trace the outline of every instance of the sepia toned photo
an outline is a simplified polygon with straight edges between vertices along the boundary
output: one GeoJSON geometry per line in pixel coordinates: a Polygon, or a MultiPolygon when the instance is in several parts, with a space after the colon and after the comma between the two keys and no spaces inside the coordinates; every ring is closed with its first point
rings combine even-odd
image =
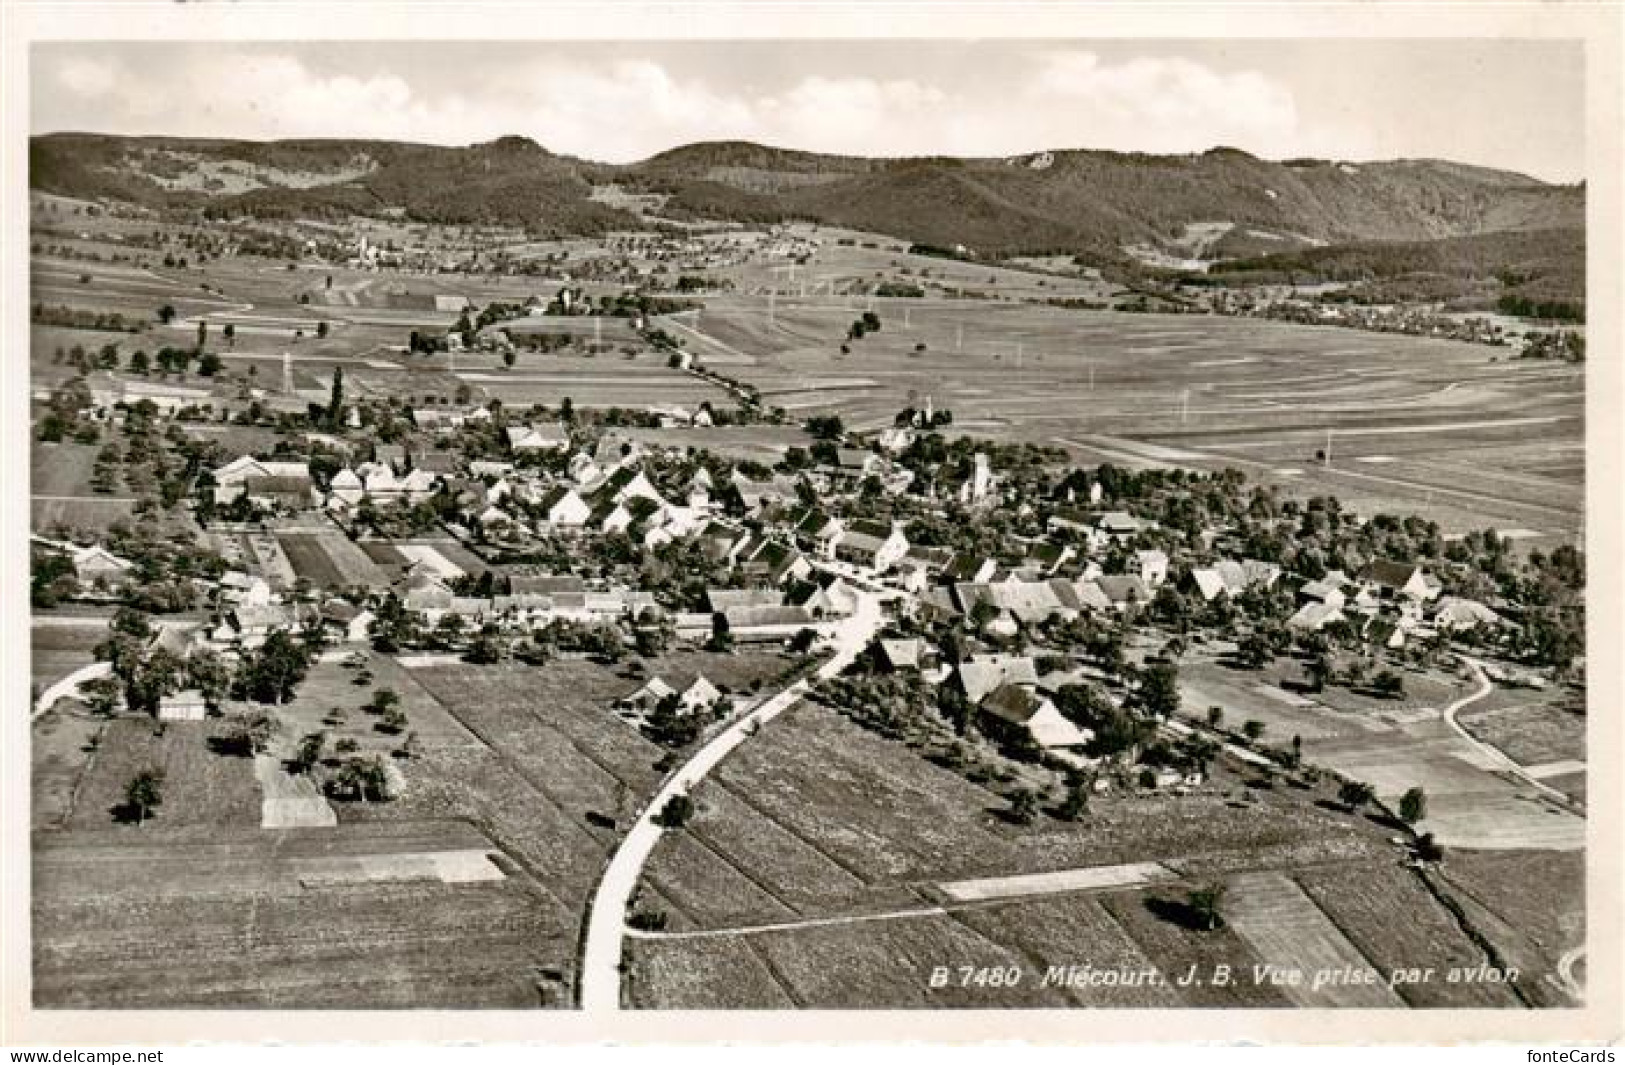
{"type": "Polygon", "coordinates": [[[26,47],[26,173],[26,339],[10,365],[28,486],[26,657],[31,691],[14,856],[26,893],[25,1007],[32,1012],[389,1010],[651,1015],[688,1011],[1449,1011],[1578,1013],[1598,945],[1587,882],[1598,688],[1588,685],[1588,320],[1617,312],[1587,285],[1590,190],[1587,42],[1559,37],[1275,38],[1112,36],[546,40],[541,23],[478,39],[35,39],[26,47]]]}

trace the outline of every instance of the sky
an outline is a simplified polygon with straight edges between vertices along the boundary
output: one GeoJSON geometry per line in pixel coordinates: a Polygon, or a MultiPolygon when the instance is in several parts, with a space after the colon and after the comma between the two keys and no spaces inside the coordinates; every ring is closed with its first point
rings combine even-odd
{"type": "Polygon", "coordinates": [[[1428,157],[1496,167],[1564,183],[1584,178],[1584,56],[1578,42],[1509,39],[1319,40],[1103,40],[611,42],[220,42],[188,41],[39,43],[31,51],[31,130],[263,139],[306,137],[388,139],[462,145],[510,134],[525,135],[556,152],[607,162],[629,162],[696,140],[740,139],[814,151],[873,156],[940,155],[1003,156],[1064,147],[1180,154],[1225,145],[1273,159],[1308,156],[1353,161],[1428,157]]]}

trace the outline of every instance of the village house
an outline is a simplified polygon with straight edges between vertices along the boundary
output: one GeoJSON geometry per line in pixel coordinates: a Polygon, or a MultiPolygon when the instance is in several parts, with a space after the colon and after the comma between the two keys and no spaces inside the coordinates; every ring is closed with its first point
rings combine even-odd
{"type": "Polygon", "coordinates": [[[1136,551],[1130,560],[1130,572],[1143,580],[1148,587],[1154,589],[1160,586],[1167,578],[1169,566],[1169,558],[1163,551],[1155,549],[1136,551]]]}
{"type": "Polygon", "coordinates": [[[270,494],[274,496],[292,495],[294,501],[313,505],[311,478],[308,463],[301,461],[283,461],[263,460],[248,456],[242,456],[212,471],[214,502],[219,505],[229,504],[245,494],[270,494]]]}
{"type": "Polygon", "coordinates": [[[71,551],[70,558],[76,580],[84,584],[97,584],[112,585],[121,583],[130,576],[134,568],[133,563],[116,555],[101,545],[93,545],[76,549],[71,551]]]}
{"type": "Polygon", "coordinates": [[[228,571],[219,578],[218,585],[221,600],[225,603],[233,605],[264,606],[278,599],[266,578],[237,571],[228,571]]]}
{"type": "Polygon", "coordinates": [[[247,649],[259,647],[272,632],[290,630],[295,626],[295,613],[286,606],[274,603],[266,605],[242,605],[231,607],[210,635],[214,643],[221,645],[238,645],[247,649]]]}
{"type": "Polygon", "coordinates": [[[579,528],[586,524],[593,512],[591,508],[574,489],[565,485],[558,485],[547,492],[536,505],[540,512],[542,521],[552,528],[579,528]]]}
{"type": "Polygon", "coordinates": [[[900,525],[895,523],[889,527],[867,520],[852,521],[845,533],[837,541],[835,547],[836,557],[853,565],[865,568],[877,574],[883,573],[905,554],[909,545],[900,525]]]}
{"type": "Polygon", "coordinates": [[[676,699],[676,709],[681,713],[690,714],[713,707],[722,697],[722,692],[702,674],[679,689],[658,676],[652,677],[636,690],[616,702],[619,708],[647,715],[667,699],[676,699]]]}
{"type": "Polygon", "coordinates": [[[207,702],[202,692],[196,689],[189,689],[167,694],[160,697],[156,715],[159,721],[201,721],[206,718],[208,710],[207,702]]]}
{"type": "Polygon", "coordinates": [[[522,454],[565,450],[571,445],[568,431],[561,424],[553,423],[532,426],[508,426],[506,430],[507,441],[511,450],[516,454],[522,454]]]}

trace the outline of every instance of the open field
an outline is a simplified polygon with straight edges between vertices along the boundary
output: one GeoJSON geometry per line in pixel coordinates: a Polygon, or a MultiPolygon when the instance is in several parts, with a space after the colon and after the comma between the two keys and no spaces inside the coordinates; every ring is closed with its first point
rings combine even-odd
{"type": "Polygon", "coordinates": [[[35,831],[61,828],[73,810],[76,792],[96,749],[106,722],[91,716],[81,707],[64,702],[34,722],[31,728],[31,826],[35,831]]]}
{"type": "Polygon", "coordinates": [[[33,625],[31,629],[31,682],[42,689],[94,661],[94,647],[108,636],[103,625],[33,625]]]}
{"type": "Polygon", "coordinates": [[[1378,973],[1386,974],[1414,966],[1433,967],[1439,972],[1435,979],[1400,984],[1393,989],[1406,1004],[1415,1007],[1511,1006],[1518,1002],[1504,984],[1447,981],[1451,968],[1470,968],[1484,960],[1482,950],[1470,940],[1445,906],[1430,895],[1418,875],[1394,863],[1374,862],[1307,869],[1294,873],[1295,881],[1378,973]],[[1395,921],[1395,913],[1406,914],[1404,922],[1395,921]]]}
{"type": "Polygon", "coordinates": [[[1064,445],[1081,461],[1218,468],[1229,465],[1292,489],[1333,491],[1358,510],[1390,509],[1434,515],[1449,532],[1489,526],[1530,529],[1561,540],[1577,529],[1583,474],[1583,369],[1502,359],[1504,350],[1465,343],[1229,318],[1084,312],[1022,304],[900,299],[873,300],[884,327],[840,352],[847,325],[869,304],[864,300],[780,299],[769,324],[763,299],[714,298],[699,318],[699,333],[678,331],[705,360],[734,362],[733,372],[800,416],[834,411],[855,426],[884,426],[914,393],[954,412],[956,428],[979,435],[1064,445]],[[1333,463],[1328,470],[1315,460],[1331,432],[1333,463]]]}
{"type": "Polygon", "coordinates": [[[1563,953],[1585,944],[1585,857],[1578,853],[1551,854],[1541,851],[1509,852],[1461,852],[1451,855],[1439,875],[1462,908],[1466,916],[1495,947],[1504,965],[1520,970],[1519,991],[1530,1002],[1546,1005],[1568,1005],[1571,1001],[1552,976],[1563,953]]]}
{"type": "MultiPolygon", "coordinates": [[[[86,765],[65,824],[72,829],[98,829],[114,827],[127,783],[138,773],[153,768],[164,771],[163,802],[150,824],[165,831],[180,830],[203,837],[218,829],[258,826],[260,818],[260,794],[251,759],[216,750],[212,742],[226,735],[229,727],[219,720],[159,723],[145,718],[124,717],[110,721],[100,734],[100,742],[86,765]]],[[[125,826],[118,831],[137,838],[148,826],[125,826]]]]}
{"type": "Polygon", "coordinates": [[[557,987],[536,947],[557,930],[535,899],[535,886],[508,862],[509,875],[495,881],[449,882],[421,874],[434,855],[497,850],[478,831],[454,821],[296,831],[229,830],[198,840],[144,832],[136,843],[120,832],[56,832],[35,837],[35,1004],[50,1007],[149,1008],[162,1007],[532,1007],[556,1002],[557,987]],[[366,867],[369,862],[385,871],[382,877],[334,879],[321,874],[336,863],[366,867]],[[394,862],[402,878],[387,875],[391,855],[418,856],[415,862],[394,862]]]}
{"type": "Polygon", "coordinates": [[[1465,709],[1459,716],[1460,723],[1476,738],[1494,746],[1526,768],[1570,761],[1584,761],[1586,750],[1586,721],[1583,698],[1565,693],[1502,690],[1503,700],[1500,706],[1488,706],[1488,700],[1465,709]]]}
{"type": "MultiPolygon", "coordinates": [[[[658,780],[660,750],[610,713],[610,703],[640,682],[585,660],[560,660],[539,668],[448,665],[407,670],[387,656],[361,651],[372,676],[360,684],[343,651],[313,666],[293,702],[269,710],[280,726],[269,755],[257,760],[218,752],[210,744],[230,727],[224,720],[165,724],[122,717],[104,725],[64,711],[36,724],[34,790],[38,834],[36,873],[39,1001],[55,1005],[459,1006],[508,1007],[568,1004],[578,921],[616,831],[587,815],[617,819],[630,814],[658,780]],[[276,764],[303,735],[320,730],[362,753],[390,757],[400,769],[405,789],[393,803],[330,803],[340,820],[336,828],[262,829],[262,797],[299,800],[276,764]],[[150,766],[166,771],[163,804],[146,824],[116,826],[113,812],[131,775],[150,766]],[[392,759],[405,734],[385,734],[361,707],[379,687],[397,692],[418,752],[409,760],[392,759]],[[151,965],[162,949],[161,978],[133,980],[120,965],[151,965]],[[497,852],[503,880],[469,855],[472,851],[497,852]]],[[[778,653],[729,655],[684,652],[652,660],[649,670],[673,677],[702,671],[717,683],[743,690],[785,668],[778,653]]],[[[229,703],[227,714],[267,708],[229,703]]]]}
{"type": "Polygon", "coordinates": [[[276,539],[297,576],[310,581],[314,587],[332,590],[343,590],[358,586],[371,590],[388,587],[389,578],[367,554],[342,532],[334,529],[319,532],[291,531],[277,532],[276,539]]]}
{"type": "MultiPolygon", "coordinates": [[[[1227,728],[1237,729],[1249,718],[1265,723],[1264,743],[1284,747],[1293,735],[1301,736],[1304,760],[1372,785],[1380,799],[1391,804],[1413,785],[1423,787],[1428,797],[1428,817],[1421,827],[1449,846],[1505,849],[1539,848],[1574,849],[1583,846],[1585,821],[1521,782],[1501,774],[1496,762],[1447,727],[1439,710],[1473,689],[1464,683],[1452,690],[1441,676],[1434,678],[1428,699],[1435,705],[1405,709],[1402,701],[1373,700],[1338,689],[1317,694],[1300,706],[1261,694],[1255,687],[1268,673],[1232,670],[1212,663],[1194,663],[1181,673],[1185,714],[1201,720],[1210,705],[1223,706],[1227,728]],[[1372,713],[1386,703],[1392,708],[1372,713]]],[[[1424,691],[1417,674],[1407,673],[1408,700],[1417,700],[1424,691]]]]}
{"type": "MultiPolygon", "coordinates": [[[[814,704],[803,704],[782,716],[696,790],[697,816],[682,832],[668,834],[651,859],[645,883],[665,897],[671,937],[639,939],[632,949],[634,1002],[667,1007],[704,1002],[718,966],[736,967],[753,1003],[769,1004],[784,995],[813,1006],[990,1003],[976,994],[931,993],[925,978],[934,964],[1018,965],[1029,981],[997,1004],[1050,1003],[1058,988],[1038,988],[1037,979],[1049,965],[1151,966],[1169,975],[1221,963],[1247,968],[1261,959],[1310,968],[1329,950],[1355,958],[1372,949],[1371,967],[1434,964],[1440,950],[1466,957],[1472,944],[1440,922],[1440,908],[1403,868],[1372,820],[1333,813],[1310,790],[1236,788],[1239,779],[1220,769],[1211,785],[1188,797],[1111,795],[1097,800],[1083,823],[1068,824],[1044,818],[1025,829],[1001,821],[999,797],[814,704]],[[1285,882],[1303,868],[1325,868],[1329,884],[1344,869],[1382,887],[1388,915],[1413,913],[1432,932],[1415,940],[1349,947],[1333,900],[1309,899],[1294,885],[1298,925],[1324,937],[1251,946],[1244,932],[1194,933],[1169,916],[1186,884],[1269,874],[1285,882]],[[968,879],[1050,873],[1010,883],[1052,893],[990,900],[955,896],[947,887],[968,879]],[[1135,888],[1122,881],[1120,863],[1160,862],[1175,879],[1135,888]],[[829,961],[840,953],[847,983],[840,985],[811,958],[829,961]],[[754,954],[717,944],[748,939],[754,954]],[[694,950],[692,969],[679,959],[694,950]]],[[[1247,981],[1229,987],[1071,988],[1072,1001],[1090,1004],[1287,1004],[1282,991],[1247,981]]],[[[1454,1004],[1482,1001],[1469,995],[1447,999],[1454,1004]]]]}
{"type": "Polygon", "coordinates": [[[1283,991],[1296,1006],[1319,1008],[1336,1007],[1391,1008],[1401,1003],[1387,983],[1352,982],[1317,987],[1320,975],[1343,972],[1375,973],[1369,962],[1293,880],[1280,872],[1249,873],[1231,879],[1226,920],[1258,953],[1264,963],[1305,973],[1305,982],[1287,986],[1283,991]]]}

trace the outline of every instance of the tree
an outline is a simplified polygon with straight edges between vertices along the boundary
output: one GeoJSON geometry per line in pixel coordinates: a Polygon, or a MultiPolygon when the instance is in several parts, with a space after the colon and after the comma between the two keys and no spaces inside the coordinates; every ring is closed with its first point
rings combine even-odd
{"type": "Polygon", "coordinates": [[[129,370],[133,373],[145,375],[149,372],[150,366],[149,358],[145,350],[137,350],[129,357],[129,370]]]}
{"type": "Polygon", "coordinates": [[[241,683],[247,697],[263,703],[285,703],[292,699],[297,686],[303,679],[309,667],[309,654],[307,648],[282,629],[270,634],[262,645],[244,665],[241,683]]]}
{"type": "Polygon", "coordinates": [[[308,774],[321,759],[325,750],[328,735],[324,732],[318,731],[306,735],[300,741],[291,762],[295,772],[308,774]]]}
{"type": "Polygon", "coordinates": [[[1339,799],[1350,813],[1354,813],[1360,808],[1372,801],[1375,797],[1374,789],[1368,784],[1356,781],[1347,781],[1339,788],[1339,799]]]}
{"type": "Polygon", "coordinates": [[[1161,717],[1172,717],[1179,709],[1181,702],[1178,686],[1178,667],[1169,662],[1157,662],[1150,665],[1142,674],[1138,693],[1141,702],[1148,713],[1161,717]]]}
{"type": "Polygon", "coordinates": [[[1192,889],[1187,898],[1187,905],[1196,926],[1200,931],[1216,931],[1224,926],[1222,907],[1226,888],[1221,884],[1211,884],[1192,889]]]}
{"type": "Polygon", "coordinates": [[[316,336],[320,339],[325,339],[329,333],[329,324],[327,320],[323,320],[318,323],[316,331],[316,336]]]}
{"type": "Polygon", "coordinates": [[[1061,818],[1070,821],[1080,821],[1088,814],[1092,784],[1093,780],[1080,776],[1073,780],[1068,790],[1067,796],[1059,811],[1061,818]]]}
{"type": "Polygon", "coordinates": [[[170,324],[176,315],[176,310],[171,304],[165,304],[158,309],[157,316],[160,322],[165,325],[170,324]]]}
{"type": "Polygon", "coordinates": [[[211,351],[202,353],[199,359],[198,372],[201,376],[211,377],[217,375],[223,367],[223,361],[217,353],[211,351]]]}
{"type": "Polygon", "coordinates": [[[161,769],[147,769],[138,773],[127,783],[125,791],[125,808],[138,824],[143,823],[153,810],[161,805],[164,774],[161,769]]]}
{"type": "Polygon", "coordinates": [[[200,318],[197,325],[195,350],[200,355],[205,350],[206,344],[208,327],[206,321],[200,318]]]}
{"type": "Polygon", "coordinates": [[[733,643],[730,624],[725,614],[717,611],[713,616],[711,637],[706,648],[713,651],[726,651],[731,650],[733,643]]]}
{"type": "Polygon", "coordinates": [[[1426,818],[1427,803],[1425,791],[1422,787],[1416,786],[1406,791],[1401,798],[1399,811],[1401,819],[1409,825],[1414,825],[1426,818]]]}
{"type": "Polygon", "coordinates": [[[655,822],[663,828],[674,830],[683,828],[694,815],[694,805],[689,796],[680,793],[672,796],[656,815],[655,822]]]}
{"type": "Polygon", "coordinates": [[[222,332],[224,338],[227,342],[229,347],[234,349],[236,332],[235,325],[231,323],[224,324],[222,332]]]}
{"type": "Polygon", "coordinates": [[[331,429],[337,429],[342,426],[344,393],[343,382],[343,371],[342,367],[336,367],[333,375],[329,403],[326,413],[326,424],[331,429]]]}
{"type": "Polygon", "coordinates": [[[1224,719],[1224,710],[1222,706],[1218,705],[1210,705],[1207,712],[1207,722],[1210,728],[1217,729],[1221,727],[1224,719]]]}
{"type": "Polygon", "coordinates": [[[1373,690],[1383,697],[1394,699],[1403,698],[1405,693],[1404,681],[1402,676],[1390,669],[1384,669],[1374,676],[1371,683],[1373,690]]]}
{"type": "Polygon", "coordinates": [[[1038,817],[1039,806],[1036,794],[1029,788],[1018,788],[1009,795],[1010,806],[1008,812],[1011,820],[1020,825],[1031,825],[1038,817]]]}
{"type": "Polygon", "coordinates": [[[1248,669],[1261,669],[1272,661],[1274,656],[1273,644],[1264,633],[1255,630],[1241,639],[1237,647],[1237,659],[1248,669]]]}
{"type": "Polygon", "coordinates": [[[1333,668],[1326,654],[1316,654],[1305,664],[1305,671],[1309,681],[1310,689],[1315,692],[1323,691],[1333,674],[1333,668]]]}
{"type": "Polygon", "coordinates": [[[1266,728],[1265,722],[1255,719],[1250,719],[1243,723],[1242,730],[1243,734],[1249,741],[1256,742],[1264,735],[1266,728]]]}
{"type": "Polygon", "coordinates": [[[279,728],[277,721],[265,714],[236,716],[232,721],[232,727],[226,738],[227,747],[241,756],[247,757],[265,753],[279,728]]]}

